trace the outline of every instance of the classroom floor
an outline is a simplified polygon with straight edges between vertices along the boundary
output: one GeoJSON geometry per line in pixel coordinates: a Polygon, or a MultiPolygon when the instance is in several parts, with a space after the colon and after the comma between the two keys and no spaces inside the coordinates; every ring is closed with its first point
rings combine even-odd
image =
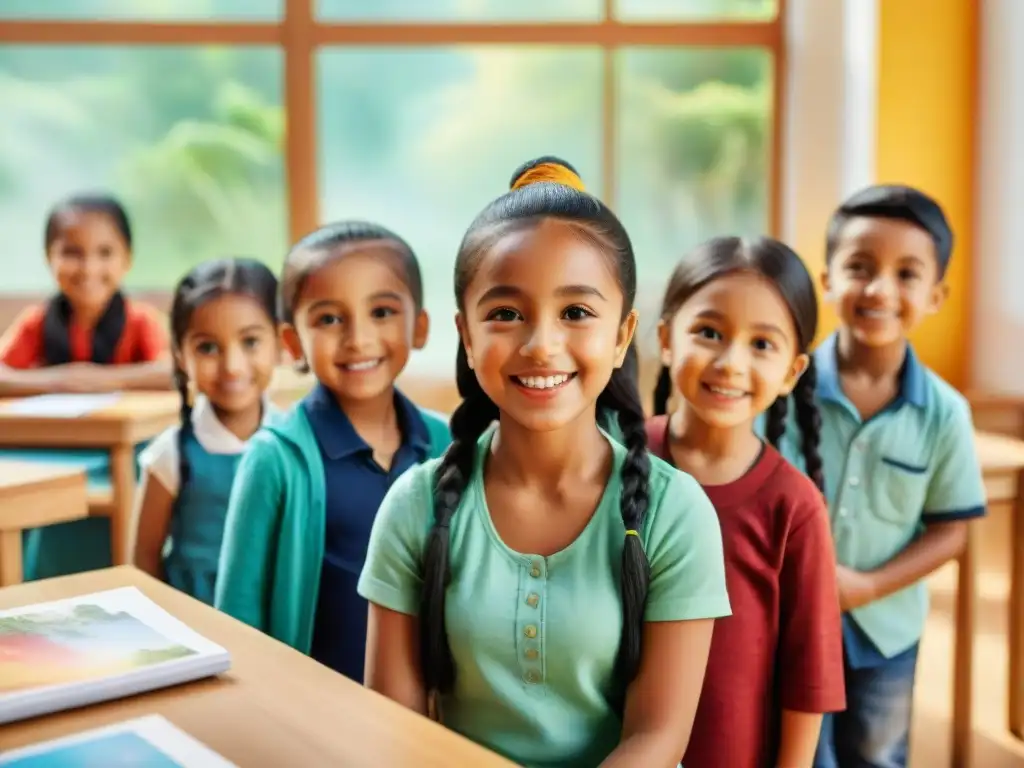
{"type": "MultiPolygon", "coordinates": [[[[1007,633],[1008,553],[1009,529],[1006,509],[994,509],[979,531],[980,564],[977,625],[975,648],[973,768],[1024,768],[1024,743],[1012,738],[1006,728],[1007,633]]],[[[924,638],[918,668],[911,750],[911,768],[934,768],[949,765],[950,741],[949,732],[952,707],[952,664],[953,618],[956,566],[949,565],[934,574],[930,580],[932,608],[924,638]]]]}

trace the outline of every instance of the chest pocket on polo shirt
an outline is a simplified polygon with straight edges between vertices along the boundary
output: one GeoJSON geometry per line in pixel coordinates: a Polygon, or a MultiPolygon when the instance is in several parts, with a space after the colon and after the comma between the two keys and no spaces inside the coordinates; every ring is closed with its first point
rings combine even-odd
{"type": "Polygon", "coordinates": [[[918,521],[923,510],[932,473],[929,461],[927,456],[908,456],[898,455],[892,452],[883,452],[877,465],[875,478],[874,511],[880,518],[902,526],[910,525],[918,521]]]}

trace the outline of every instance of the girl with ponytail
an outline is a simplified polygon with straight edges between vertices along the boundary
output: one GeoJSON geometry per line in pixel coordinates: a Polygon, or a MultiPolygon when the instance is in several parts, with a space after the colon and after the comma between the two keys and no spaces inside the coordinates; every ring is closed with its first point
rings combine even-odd
{"type": "Polygon", "coordinates": [[[390,489],[375,522],[358,591],[370,601],[366,685],[524,766],[675,766],[686,746],[701,686],[714,618],[729,615],[720,532],[713,509],[696,481],[648,454],[631,344],[635,326],[636,266],[629,238],[612,211],[585,191],[576,171],[562,160],[545,156],[517,170],[509,191],[486,207],[465,235],[456,260],[454,286],[458,309],[457,385],[464,400],[451,419],[452,443],[443,457],[412,469],[390,489]],[[621,445],[600,428],[598,414],[617,414],[621,445]]]}
{"type": "Polygon", "coordinates": [[[820,421],[814,402],[815,374],[808,348],[816,333],[817,301],[812,280],[798,255],[777,240],[720,237],[701,245],[679,263],[666,288],[659,328],[663,368],[655,394],[655,416],[646,424],[651,451],[699,480],[718,511],[725,546],[727,583],[734,614],[715,628],[705,684],[684,763],[689,768],[761,768],[765,766],[809,767],[812,763],[823,714],[845,708],[844,674],[835,562],[817,449],[820,421]],[[775,450],[786,428],[787,400],[792,393],[803,441],[808,478],[775,450]],[[755,422],[766,411],[767,444],[755,432],[755,422]],[[670,395],[675,407],[666,413],[670,395]]]}

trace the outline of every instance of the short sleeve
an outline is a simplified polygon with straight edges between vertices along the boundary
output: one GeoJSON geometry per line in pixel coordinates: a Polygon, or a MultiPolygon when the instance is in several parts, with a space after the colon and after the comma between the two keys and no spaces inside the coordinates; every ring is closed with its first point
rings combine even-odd
{"type": "Polygon", "coordinates": [[[169,353],[170,343],[168,330],[165,323],[155,309],[144,304],[135,304],[136,337],[137,344],[134,362],[140,363],[153,362],[161,359],[169,353]]]}
{"type": "Polygon", "coordinates": [[[781,706],[792,711],[815,713],[837,712],[845,709],[845,692],[842,629],[836,574],[836,565],[826,504],[811,483],[801,476],[807,487],[791,494],[796,508],[792,520],[792,527],[786,540],[780,577],[779,634],[778,648],[780,697],[781,706]]]}
{"type": "Polygon", "coordinates": [[[721,530],[715,509],[697,482],[690,475],[674,470],[657,498],[652,495],[645,538],[645,546],[651,570],[651,577],[645,613],[645,621],[674,621],[725,617],[731,615],[730,601],[727,595],[721,530]]]}
{"type": "Polygon", "coordinates": [[[38,307],[31,307],[18,315],[0,339],[0,363],[13,369],[29,369],[39,366],[42,347],[42,323],[43,311],[38,307]]]}
{"type": "Polygon", "coordinates": [[[364,599],[388,609],[410,615],[418,614],[422,584],[421,563],[429,525],[433,515],[432,476],[438,462],[434,460],[411,468],[395,481],[382,502],[372,527],[365,564],[360,576],[357,591],[364,599]]]}
{"type": "Polygon", "coordinates": [[[139,455],[138,461],[141,473],[148,472],[159,481],[164,488],[173,496],[177,495],[180,482],[180,471],[178,441],[179,427],[173,427],[164,431],[147,446],[139,455]]]}
{"type": "Polygon", "coordinates": [[[939,434],[935,461],[927,492],[922,518],[924,522],[941,522],[978,517],[985,514],[986,494],[979,460],[977,455],[973,423],[966,401],[957,401],[939,434]]]}

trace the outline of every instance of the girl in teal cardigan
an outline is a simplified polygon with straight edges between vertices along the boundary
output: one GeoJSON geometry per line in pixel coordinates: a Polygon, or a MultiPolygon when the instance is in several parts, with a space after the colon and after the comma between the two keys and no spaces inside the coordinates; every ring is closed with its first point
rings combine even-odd
{"type": "Polygon", "coordinates": [[[413,251],[401,238],[380,226],[362,222],[343,222],[322,228],[300,241],[287,256],[279,290],[283,341],[295,359],[318,379],[311,393],[287,413],[269,422],[251,441],[239,467],[231,493],[215,595],[215,606],[360,683],[362,679],[368,604],[356,590],[377,508],[390,487],[407,469],[444,453],[450,439],[446,419],[416,406],[393,386],[413,350],[425,346],[429,321],[423,308],[421,275],[413,251]]]}

